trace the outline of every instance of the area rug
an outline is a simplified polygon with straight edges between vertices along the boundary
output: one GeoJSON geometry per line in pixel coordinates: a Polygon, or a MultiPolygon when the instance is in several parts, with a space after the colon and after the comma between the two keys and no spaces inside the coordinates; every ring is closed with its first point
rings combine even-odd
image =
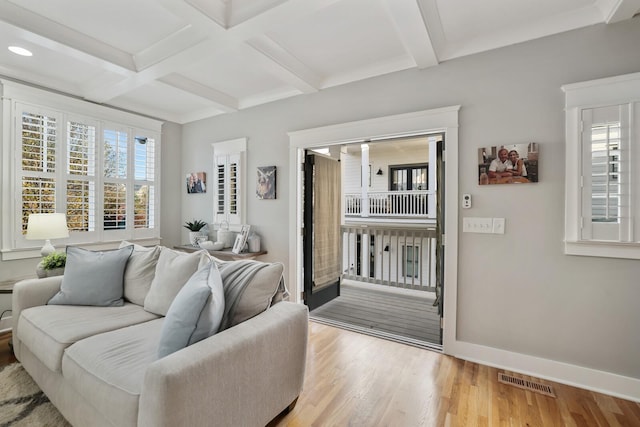
{"type": "Polygon", "coordinates": [[[13,363],[0,369],[0,427],[39,427],[43,426],[58,427],[66,427],[71,426],[48,399],[22,367],[20,363],[13,363]]]}

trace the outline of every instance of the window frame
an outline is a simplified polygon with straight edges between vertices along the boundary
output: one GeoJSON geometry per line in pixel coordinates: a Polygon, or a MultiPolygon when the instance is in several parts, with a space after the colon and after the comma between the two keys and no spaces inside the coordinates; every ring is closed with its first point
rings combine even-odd
{"type": "MultiPolygon", "coordinates": [[[[21,178],[22,174],[21,157],[17,151],[22,148],[21,119],[22,111],[55,115],[60,124],[56,126],[56,168],[55,172],[56,186],[56,212],[67,212],[67,182],[74,179],[73,175],[67,173],[68,122],[77,122],[96,127],[96,155],[95,176],[90,178],[95,184],[95,232],[70,232],[70,238],[57,240],[53,244],[61,245],[82,243],[87,246],[110,247],[121,239],[136,240],[146,244],[160,243],[160,187],[161,121],[90,103],[59,94],[0,79],[2,94],[2,203],[9,215],[2,215],[2,260],[8,260],[38,257],[42,242],[25,240],[20,223],[22,216],[21,178]],[[128,131],[128,172],[131,190],[127,196],[127,216],[131,216],[131,222],[122,233],[103,232],[102,227],[102,187],[104,182],[102,172],[103,128],[113,125],[128,131]],[[137,229],[133,228],[133,190],[138,182],[134,175],[135,135],[154,139],[154,228],[137,229]]],[[[77,175],[83,182],[87,176],[77,175]]]]}
{"type": "Polygon", "coordinates": [[[640,175],[634,166],[640,164],[640,73],[625,75],[566,85],[561,87],[565,94],[566,142],[565,195],[565,254],[574,255],[640,259],[640,175]],[[596,239],[585,230],[585,221],[591,221],[591,200],[586,200],[588,194],[591,198],[590,178],[585,171],[590,171],[590,166],[585,166],[585,162],[591,162],[591,148],[587,143],[587,131],[583,118],[584,112],[592,109],[625,105],[628,110],[628,124],[626,129],[621,128],[621,132],[628,132],[626,159],[621,159],[627,166],[622,179],[627,179],[629,193],[625,202],[626,218],[618,223],[619,238],[615,240],[596,239]]]}

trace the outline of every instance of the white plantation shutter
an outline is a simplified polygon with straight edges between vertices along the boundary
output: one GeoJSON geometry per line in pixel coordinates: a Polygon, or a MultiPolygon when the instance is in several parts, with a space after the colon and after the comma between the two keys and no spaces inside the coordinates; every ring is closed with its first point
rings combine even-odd
{"type": "Polygon", "coordinates": [[[582,110],[582,146],[583,150],[582,175],[583,184],[582,193],[582,239],[623,242],[629,241],[630,216],[629,119],[629,105],[619,105],[617,106],[601,107],[582,110]]]}
{"type": "Polygon", "coordinates": [[[140,237],[151,235],[156,227],[156,196],[155,192],[156,162],[156,142],[155,137],[151,137],[146,134],[143,136],[135,136],[134,141],[134,212],[133,225],[136,235],[140,237]]]}
{"type": "Polygon", "coordinates": [[[60,144],[59,137],[60,115],[56,112],[21,104],[16,104],[16,125],[18,160],[18,180],[17,178],[19,201],[18,217],[22,220],[18,223],[20,237],[18,241],[24,243],[23,236],[26,232],[28,217],[30,213],[51,213],[56,212],[58,198],[56,197],[57,183],[57,163],[60,144]]]}
{"type": "Polygon", "coordinates": [[[216,192],[215,199],[215,204],[216,222],[226,221],[230,224],[242,224],[241,216],[240,185],[240,164],[241,154],[216,156],[215,161],[215,188],[216,192]]]}
{"type": "Polygon", "coordinates": [[[85,120],[67,120],[66,157],[66,172],[67,176],[66,189],[66,204],[67,224],[71,233],[78,232],[96,232],[96,166],[97,162],[96,139],[97,124],[92,122],[89,123],[85,120]]]}
{"type": "Polygon", "coordinates": [[[214,152],[214,222],[220,224],[225,222],[231,225],[237,225],[244,224],[244,215],[243,208],[244,202],[243,165],[244,153],[246,150],[246,138],[241,138],[235,140],[213,143],[212,145],[214,152]]]}

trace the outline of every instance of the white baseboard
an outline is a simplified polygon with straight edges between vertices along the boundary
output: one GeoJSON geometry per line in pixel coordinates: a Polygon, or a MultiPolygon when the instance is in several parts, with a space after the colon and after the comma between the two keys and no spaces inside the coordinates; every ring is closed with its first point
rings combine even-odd
{"type": "Polygon", "coordinates": [[[0,319],[0,333],[5,332],[6,332],[12,329],[12,318],[13,317],[10,316],[0,319]]]}
{"type": "Polygon", "coordinates": [[[456,341],[451,352],[448,348],[446,353],[458,358],[494,367],[540,378],[605,394],[640,403],[640,379],[620,375],[547,359],[507,351],[466,342],[456,341]]]}

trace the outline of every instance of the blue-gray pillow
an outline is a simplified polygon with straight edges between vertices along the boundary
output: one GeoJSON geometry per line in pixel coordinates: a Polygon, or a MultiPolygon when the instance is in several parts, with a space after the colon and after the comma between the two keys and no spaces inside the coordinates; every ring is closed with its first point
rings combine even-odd
{"type": "Polygon", "coordinates": [[[161,358],[190,345],[215,334],[219,330],[224,310],[225,301],[221,276],[215,263],[210,263],[194,273],[178,293],[169,308],[162,327],[157,357],[161,358]]]}
{"type": "Polygon", "coordinates": [[[123,294],[124,272],[129,258],[133,250],[133,246],[129,246],[113,251],[96,252],[76,247],[68,247],[65,270],[61,285],[61,290],[49,300],[47,304],[58,305],[118,306],[123,306],[123,294]]]}

